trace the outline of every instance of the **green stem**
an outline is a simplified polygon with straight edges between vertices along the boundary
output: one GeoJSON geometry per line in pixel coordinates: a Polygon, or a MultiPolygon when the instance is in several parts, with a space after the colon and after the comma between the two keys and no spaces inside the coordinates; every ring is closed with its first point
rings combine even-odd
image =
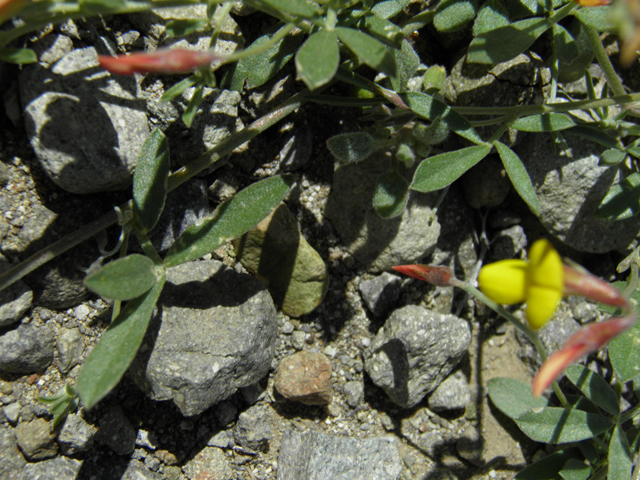
{"type": "MultiPolygon", "coordinates": [[[[255,121],[246,128],[226,139],[170,176],[168,180],[168,191],[172,191],[206,168],[218,162],[238,147],[266,130],[293,112],[305,102],[308,91],[304,90],[291,98],[263,117],[255,121]]],[[[0,291],[57,256],[65,252],[117,222],[117,216],[114,209],[98,219],[46,247],[6,272],[0,276],[0,291]]],[[[122,211],[132,206],[130,201],[120,206],[122,211]]]]}
{"type": "MultiPolygon", "coordinates": [[[[543,364],[548,358],[546,350],[539,337],[530,327],[519,320],[502,306],[491,299],[479,290],[468,283],[458,279],[453,285],[472,295],[482,302],[497,313],[509,321],[517,328],[524,333],[534,346],[540,357],[543,364]]],[[[552,387],[558,398],[565,408],[570,408],[569,403],[556,381],[553,381],[552,387]]]]}
{"type": "Polygon", "coordinates": [[[583,24],[589,43],[604,73],[608,83],[615,96],[620,96],[625,94],[625,90],[620,79],[613,66],[600,39],[598,32],[593,28],[583,24]]]}
{"type": "Polygon", "coordinates": [[[640,101],[640,93],[634,93],[632,94],[625,94],[598,100],[585,100],[561,103],[534,105],[528,105],[505,107],[449,107],[460,114],[465,115],[516,115],[520,117],[527,115],[550,113],[554,112],[558,113],[602,107],[634,103],[640,101]]]}
{"type": "Polygon", "coordinates": [[[264,43],[258,46],[252,47],[230,55],[224,59],[224,63],[231,63],[260,54],[266,51],[276,44],[296,27],[292,24],[286,24],[281,28],[268,40],[264,43]]]}

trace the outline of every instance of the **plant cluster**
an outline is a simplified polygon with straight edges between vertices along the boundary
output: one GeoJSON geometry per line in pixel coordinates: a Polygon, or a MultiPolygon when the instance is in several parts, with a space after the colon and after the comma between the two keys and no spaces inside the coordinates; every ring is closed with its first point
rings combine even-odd
{"type": "MultiPolygon", "coordinates": [[[[383,219],[401,215],[412,192],[442,191],[495,150],[512,184],[534,215],[540,214],[540,204],[524,163],[502,139],[508,129],[553,136],[558,148],[564,148],[564,137],[572,134],[602,145],[601,164],[618,171],[623,181],[611,189],[597,211],[604,218],[619,220],[636,215],[640,209],[640,132],[633,104],[640,100],[640,93],[626,91],[603,45],[603,37],[616,35],[623,41],[620,59],[627,64],[633,61],[640,39],[640,1],[619,0],[610,5],[605,0],[443,0],[411,3],[407,0],[243,0],[246,4],[276,19],[272,29],[243,50],[223,58],[213,53],[232,2],[208,0],[206,19],[171,21],[167,26],[167,36],[180,36],[195,32],[211,32],[210,52],[161,49],[98,59],[103,67],[115,74],[156,73],[191,73],[165,93],[163,100],[171,100],[191,87],[195,90],[182,118],[189,127],[198,111],[205,87],[219,86],[240,91],[261,87],[292,61],[305,88],[271,111],[178,170],[171,173],[167,141],[162,132],[154,130],[143,146],[133,179],[133,199],[79,231],[74,232],[0,276],[0,288],[4,288],[52,258],[117,222],[123,231],[117,259],[86,278],[87,288],[114,301],[112,322],[85,363],[75,386],[48,400],[58,421],[80,401],[89,409],[115,387],[136,354],[164,284],[166,268],[196,259],[250,230],[283,200],[295,179],[281,174],[248,186],[203,221],[186,230],[163,258],[153,247],[147,236],[161,215],[167,193],[210,166],[222,161],[230,152],[286,117],[306,102],[345,105],[361,108],[373,124],[359,132],[341,134],[328,140],[327,147],[341,165],[363,162],[376,151],[389,152],[389,170],[378,179],[373,206],[383,219]],[[511,60],[540,41],[547,45],[545,61],[551,68],[551,89],[541,105],[461,107],[447,105],[442,93],[447,75],[444,66],[424,66],[410,39],[426,27],[442,35],[470,29],[471,35],[465,61],[488,66],[511,60]],[[584,77],[589,97],[578,101],[562,92],[560,81],[584,77]],[[587,69],[595,58],[607,79],[605,87],[598,91],[587,69]],[[337,82],[352,86],[352,98],[322,93],[337,82]],[[127,237],[132,232],[139,239],[145,255],[126,253],[127,237]],[[445,140],[458,137],[463,147],[447,151],[437,150],[445,140]],[[490,138],[483,138],[478,127],[493,127],[490,138]]],[[[402,267],[407,274],[466,289],[512,321],[532,339],[543,359],[547,357],[533,329],[518,321],[497,303],[529,302],[529,310],[541,299],[546,311],[531,315],[533,328],[545,322],[564,293],[578,293],[624,311],[623,319],[595,325],[547,362],[535,393],[539,394],[568,364],[620,334],[609,347],[616,380],[614,388],[596,374],[576,365],[565,369],[566,376],[583,394],[579,399],[569,398],[553,383],[560,407],[531,394],[529,387],[505,378],[490,382],[491,401],[535,441],[572,445],[525,469],[517,478],[631,478],[632,454],[637,453],[640,434],[628,421],[637,418],[638,405],[622,413],[619,406],[623,383],[636,380],[640,359],[633,346],[640,334],[634,325],[638,259],[636,251],[626,266],[632,268],[631,278],[620,286],[625,295],[577,270],[567,271],[554,259],[553,282],[532,283],[529,266],[517,263],[496,275],[519,279],[521,291],[495,294],[490,285],[499,285],[489,269],[480,278],[489,296],[454,278],[451,272],[422,266],[402,267]]],[[[192,5],[193,0],[43,0],[39,1],[5,0],[0,1],[0,60],[23,64],[38,61],[35,52],[19,43],[25,35],[50,25],[85,16],[135,13],[163,6],[192,5]]]]}

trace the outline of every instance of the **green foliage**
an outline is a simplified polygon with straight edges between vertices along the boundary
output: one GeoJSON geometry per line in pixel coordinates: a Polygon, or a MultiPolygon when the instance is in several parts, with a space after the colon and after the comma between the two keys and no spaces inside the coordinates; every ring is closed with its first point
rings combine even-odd
{"type": "Polygon", "coordinates": [[[595,373],[580,365],[573,365],[564,370],[567,377],[590,401],[611,415],[616,416],[620,414],[619,399],[614,391],[602,377],[595,373]]]}
{"type": "Polygon", "coordinates": [[[91,408],[116,386],[132,362],[141,344],[156,304],[165,282],[163,273],[148,292],[130,301],[102,335],[100,339],[87,358],[78,377],[76,388],[82,402],[87,409],[91,408]]]}
{"type": "Polygon", "coordinates": [[[76,391],[71,385],[67,385],[59,391],[57,395],[53,396],[40,396],[36,399],[49,407],[49,411],[54,417],[52,425],[54,429],[66,418],[69,413],[78,407],[78,396],[76,391]]]}
{"type": "Polygon", "coordinates": [[[147,257],[139,254],[133,254],[112,262],[85,278],[84,283],[89,289],[105,298],[124,301],[133,299],[142,295],[151,289],[157,281],[157,275],[153,261],[147,257]]]}
{"type": "Polygon", "coordinates": [[[353,163],[357,163],[367,158],[378,148],[378,144],[371,135],[365,132],[354,132],[333,136],[327,140],[327,146],[331,153],[340,163],[344,165],[353,163]]]}
{"type": "MultiPolygon", "coordinates": [[[[609,349],[609,357],[615,371],[622,382],[626,382],[636,378],[640,375],[640,349],[637,348],[640,343],[640,324],[636,323],[634,326],[614,339],[610,344],[609,349]]],[[[636,314],[640,308],[640,291],[634,290],[630,298],[635,302],[636,314]]],[[[628,282],[617,282],[613,285],[621,291],[628,287],[628,282]]]]}
{"type": "Polygon", "coordinates": [[[532,409],[540,409],[548,406],[548,399],[540,397],[538,398],[532,396],[530,385],[522,382],[516,379],[508,378],[494,378],[489,381],[487,386],[490,400],[501,412],[514,420],[532,409]]]}
{"type": "Polygon", "coordinates": [[[563,114],[552,113],[550,114],[542,114],[529,116],[519,119],[512,124],[512,127],[517,130],[528,132],[548,132],[564,130],[575,126],[575,122],[569,117],[563,114]]]}
{"type": "Polygon", "coordinates": [[[334,31],[322,30],[313,34],[306,40],[298,51],[295,58],[296,66],[299,74],[301,78],[311,91],[329,82],[337,72],[340,58],[336,34],[334,31]]]}
{"type": "Polygon", "coordinates": [[[436,29],[441,32],[451,32],[459,30],[462,28],[475,17],[477,9],[476,2],[472,0],[442,0],[439,4],[433,22],[436,29]]]}
{"type": "Polygon", "coordinates": [[[396,171],[392,170],[382,175],[378,178],[373,199],[373,205],[377,214],[383,218],[393,218],[401,215],[404,210],[408,200],[409,194],[408,189],[409,185],[405,178],[396,171]]]}
{"type": "Polygon", "coordinates": [[[519,428],[529,437],[535,441],[554,444],[559,444],[575,442],[591,438],[607,431],[613,426],[613,422],[608,418],[604,416],[579,410],[569,410],[558,407],[546,407],[539,409],[533,409],[519,416],[515,421],[519,428]]]}
{"type": "Polygon", "coordinates": [[[497,141],[494,144],[502,161],[504,167],[514,187],[520,196],[527,204],[531,210],[536,216],[539,215],[541,207],[529,175],[521,160],[515,152],[501,142],[497,141]]]}
{"type": "Polygon", "coordinates": [[[165,261],[165,266],[173,266],[193,260],[214,250],[236,238],[241,236],[254,227],[274,209],[284,198],[293,183],[293,177],[289,175],[281,175],[266,179],[251,185],[240,192],[231,199],[219,205],[213,213],[203,220],[185,230],[168,252],[165,261]]]}
{"type": "Polygon", "coordinates": [[[0,48],[0,61],[11,63],[20,64],[28,64],[37,62],[37,55],[33,50],[24,48],[0,48]]]}
{"type": "Polygon", "coordinates": [[[619,220],[625,219],[637,215],[640,211],[640,173],[635,172],[619,183],[611,188],[596,211],[597,215],[603,218],[619,220]]]}
{"type": "Polygon", "coordinates": [[[150,231],[156,224],[163,210],[167,193],[168,183],[168,176],[170,167],[169,146],[165,135],[159,130],[154,130],[143,145],[133,178],[133,209],[141,225],[146,231],[150,231]]]}
{"type": "Polygon", "coordinates": [[[415,173],[409,189],[421,192],[428,192],[441,189],[451,184],[490,153],[492,147],[485,145],[479,145],[437,155],[425,159],[419,166],[415,173]]]}
{"type": "Polygon", "coordinates": [[[354,29],[341,27],[336,27],[335,32],[342,43],[354,53],[361,62],[391,77],[395,77],[397,74],[394,57],[388,47],[378,40],[364,33],[354,29]]]}

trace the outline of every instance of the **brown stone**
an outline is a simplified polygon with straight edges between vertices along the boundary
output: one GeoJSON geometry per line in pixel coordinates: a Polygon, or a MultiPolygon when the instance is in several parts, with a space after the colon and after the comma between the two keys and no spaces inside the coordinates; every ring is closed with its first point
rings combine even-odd
{"type": "Polygon", "coordinates": [[[280,394],[289,399],[308,405],[325,405],[330,403],[332,398],[331,381],[332,368],[329,359],[323,354],[303,351],[285,358],[280,364],[276,372],[275,381],[275,387],[280,394]]]}
{"type": "Polygon", "coordinates": [[[54,435],[52,434],[49,422],[39,418],[27,423],[22,423],[15,429],[15,433],[18,446],[24,455],[28,460],[35,461],[41,460],[55,456],[58,450],[54,435]]]}

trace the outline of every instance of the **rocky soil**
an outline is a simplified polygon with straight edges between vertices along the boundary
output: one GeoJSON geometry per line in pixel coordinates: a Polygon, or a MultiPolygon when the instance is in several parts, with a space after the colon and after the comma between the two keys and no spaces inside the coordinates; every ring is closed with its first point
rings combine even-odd
{"type": "MultiPolygon", "coordinates": [[[[450,265],[461,278],[473,279],[483,262],[524,256],[527,245],[544,235],[552,239],[560,251],[609,281],[615,279],[615,265],[634,244],[639,228],[637,219],[613,223],[593,218],[592,212],[615,178],[599,163],[599,147],[567,137],[572,156],[564,154],[544,134],[509,139],[527,166],[543,208],[539,219],[533,217],[506,180],[499,163],[488,158],[449,189],[447,194],[413,194],[402,217],[381,221],[370,206],[375,178],[387,168],[383,154],[353,167],[337,168],[324,142],[332,135],[362,130],[356,109],[305,104],[295,114],[232,154],[225,166],[204,174],[173,193],[152,242],[165,251],[179,233],[248,184],[278,172],[294,172],[298,181],[282,207],[248,236],[191,264],[174,268],[138,357],[121,383],[91,411],[81,408],[54,430],[48,409],[35,398],[56,393],[65,385],[73,385],[85,359],[110,321],[112,304],[87,292],[81,279],[103,259],[96,239],[78,245],[0,295],[0,477],[10,479],[390,479],[510,478],[532,460],[548,454],[544,446],[533,443],[487,402],[486,383],[501,375],[529,382],[539,362],[528,343],[481,305],[448,288],[438,288],[391,273],[392,265],[417,262],[450,265]]],[[[153,76],[116,78],[97,68],[95,55],[156,47],[167,19],[199,14],[191,10],[72,22],[44,31],[34,43],[41,63],[21,69],[2,64],[1,84],[4,89],[0,157],[0,251],[9,266],[95,219],[129,198],[130,173],[148,131],[160,127],[169,139],[175,169],[272,108],[302,87],[289,66],[265,86],[242,94],[223,89],[206,91],[201,111],[190,130],[179,120],[191,93],[165,104],[157,99],[179,79],[153,76]]],[[[541,102],[547,87],[548,71],[534,52],[480,75],[466,76],[459,54],[449,56],[448,101],[466,106],[541,102]]],[[[597,320],[601,314],[594,305],[569,297],[542,333],[546,345],[555,349],[583,323],[597,320]]],[[[258,37],[268,26],[261,17],[239,17],[227,27],[222,47],[226,53],[258,37]]],[[[588,360],[588,365],[607,376],[606,353],[588,360]]],[[[113,246],[120,232],[114,227],[106,230],[107,249],[113,246]]],[[[442,150],[460,148],[452,137],[436,147],[442,150]]],[[[576,97],[585,91],[578,82],[566,86],[576,97]]],[[[434,53],[427,49],[420,61],[431,66],[434,53]]]]}

